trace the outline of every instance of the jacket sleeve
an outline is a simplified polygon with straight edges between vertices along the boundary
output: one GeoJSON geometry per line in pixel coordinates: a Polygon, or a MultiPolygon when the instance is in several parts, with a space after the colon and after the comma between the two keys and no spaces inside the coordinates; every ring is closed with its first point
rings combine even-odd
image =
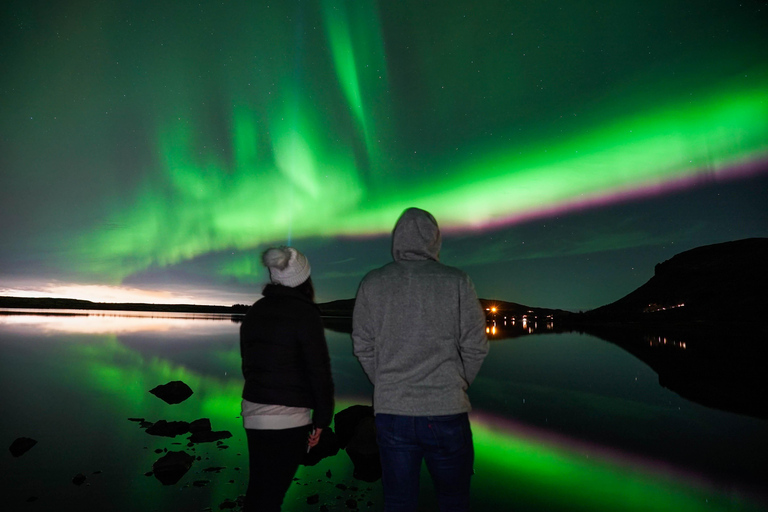
{"type": "Polygon", "coordinates": [[[466,276],[461,288],[460,303],[460,331],[459,350],[464,368],[467,383],[471,385],[479,371],[483,361],[490,349],[485,330],[485,316],[471,280],[466,276]]]}
{"type": "Polygon", "coordinates": [[[375,385],[375,340],[373,320],[367,299],[365,293],[365,281],[363,280],[359,287],[355,302],[353,313],[353,327],[352,331],[353,351],[370,381],[375,385]]]}
{"type": "Polygon", "coordinates": [[[315,405],[313,409],[313,424],[317,427],[324,428],[330,425],[334,410],[334,387],[331,370],[330,359],[327,343],[324,334],[324,329],[319,313],[313,310],[306,320],[306,337],[301,344],[302,349],[301,354],[307,373],[315,405]]]}

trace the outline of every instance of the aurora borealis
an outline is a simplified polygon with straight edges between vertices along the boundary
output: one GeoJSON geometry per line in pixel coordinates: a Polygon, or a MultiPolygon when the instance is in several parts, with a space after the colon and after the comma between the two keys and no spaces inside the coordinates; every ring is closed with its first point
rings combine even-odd
{"type": "Polygon", "coordinates": [[[467,270],[481,295],[539,306],[586,310],[617,299],[649,279],[655,264],[694,246],[768,234],[768,7],[766,2],[520,2],[373,2],[369,1],[211,2],[12,2],[6,5],[0,27],[0,216],[0,296],[18,290],[36,292],[105,285],[170,296],[166,300],[227,303],[250,301],[265,278],[257,258],[266,245],[292,243],[310,256],[319,301],[351,297],[364,272],[389,260],[388,234],[402,209],[414,205],[430,210],[446,230],[442,260],[467,270]]]}

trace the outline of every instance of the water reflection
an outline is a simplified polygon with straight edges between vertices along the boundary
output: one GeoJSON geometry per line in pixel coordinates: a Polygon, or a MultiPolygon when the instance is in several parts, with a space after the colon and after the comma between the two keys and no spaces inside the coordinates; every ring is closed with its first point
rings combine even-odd
{"type": "Polygon", "coordinates": [[[128,311],[62,310],[9,309],[0,309],[0,328],[18,331],[32,329],[45,333],[79,333],[83,334],[124,333],[152,333],[169,332],[175,329],[199,328],[204,326],[205,322],[238,322],[241,315],[201,313],[179,313],[128,311]]]}
{"type": "Polygon", "coordinates": [[[657,373],[661,385],[690,400],[706,406],[761,418],[768,418],[768,382],[764,377],[764,338],[750,330],[740,329],[736,326],[729,326],[726,330],[714,327],[687,330],[632,326],[601,326],[582,327],[583,331],[615,344],[644,362],[657,373]]]}
{"type": "Polygon", "coordinates": [[[552,314],[538,314],[533,310],[523,313],[517,315],[499,311],[494,308],[488,308],[486,312],[486,333],[491,340],[499,340],[533,334],[561,332],[555,329],[555,316],[552,314]]]}
{"type": "MultiPolygon", "coordinates": [[[[11,507],[19,510],[29,496],[37,495],[41,510],[56,502],[57,510],[114,509],[128,511],[217,509],[242,494],[245,443],[238,414],[241,385],[237,328],[228,317],[202,320],[186,315],[122,315],[100,312],[92,316],[70,315],[26,318],[22,315],[0,315],[0,390],[3,394],[6,419],[0,426],[0,437],[9,445],[18,435],[32,436],[40,442],[22,458],[2,460],[2,491],[11,507]],[[177,440],[148,436],[127,419],[131,417],[186,422],[209,417],[217,430],[232,431],[227,450],[214,445],[198,446],[194,457],[201,457],[177,483],[167,487],[144,475],[164,453],[186,449],[177,440]],[[169,406],[148,393],[155,385],[180,379],[194,388],[194,396],[183,403],[169,406]],[[86,473],[88,486],[73,486],[71,478],[86,473]],[[204,471],[213,467],[222,469],[216,476],[204,471]],[[81,332],[74,326],[85,318],[81,332]]],[[[557,331],[557,322],[549,330],[547,319],[528,317],[496,318],[496,341],[471,392],[477,456],[474,495],[479,510],[641,510],[757,511],[761,504],[745,492],[760,477],[751,475],[766,460],[765,422],[696,406],[658,386],[655,374],[644,364],[612,344],[581,334],[531,336],[527,334],[557,331]],[[653,459],[708,476],[714,484],[702,485],[684,473],[653,465],[653,459]]],[[[355,481],[351,464],[343,454],[301,471],[287,498],[287,510],[307,510],[307,496],[320,492],[320,502],[337,507],[338,483],[365,491],[371,510],[381,510],[380,487],[355,481]]],[[[327,331],[337,392],[337,411],[370,400],[371,387],[353,355],[348,332],[327,331]]],[[[690,351],[697,347],[692,339],[666,336],[668,340],[685,340],[690,351]]],[[[681,352],[668,343],[652,348],[681,352]]],[[[648,338],[637,341],[651,349],[648,338]]]]}

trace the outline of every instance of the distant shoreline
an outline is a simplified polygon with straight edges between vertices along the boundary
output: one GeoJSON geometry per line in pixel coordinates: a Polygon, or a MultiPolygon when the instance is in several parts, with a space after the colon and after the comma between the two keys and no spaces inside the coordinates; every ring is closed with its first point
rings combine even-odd
{"type": "MultiPolygon", "coordinates": [[[[58,298],[0,296],[0,309],[90,310],[97,311],[129,311],[185,313],[226,314],[244,315],[252,304],[236,304],[231,306],[217,305],[131,303],[118,303],[96,302],[78,299],[58,298]]],[[[499,314],[505,313],[512,316],[531,315],[539,315],[543,317],[550,315],[571,315],[567,311],[533,307],[505,301],[485,299],[480,299],[482,307],[490,313],[492,308],[494,313],[498,310],[499,314]]],[[[317,304],[323,317],[351,318],[354,307],[355,298],[329,301],[317,304]]]]}
{"type": "Polygon", "coordinates": [[[250,305],[237,304],[232,306],[214,305],[172,304],[128,303],[107,303],[76,299],[53,298],[17,297],[0,296],[0,308],[15,309],[55,309],[109,311],[135,311],[181,313],[207,313],[230,314],[245,314],[250,305]]]}

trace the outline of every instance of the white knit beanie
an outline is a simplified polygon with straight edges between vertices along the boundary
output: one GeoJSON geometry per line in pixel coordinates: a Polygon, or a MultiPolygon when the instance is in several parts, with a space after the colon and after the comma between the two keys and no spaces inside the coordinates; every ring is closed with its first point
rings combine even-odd
{"type": "Polygon", "coordinates": [[[295,287],[303,283],[309,278],[311,269],[307,258],[301,253],[294,248],[281,246],[281,247],[270,248],[263,253],[262,258],[263,263],[269,270],[271,280],[273,283],[291,287],[295,287]]]}

